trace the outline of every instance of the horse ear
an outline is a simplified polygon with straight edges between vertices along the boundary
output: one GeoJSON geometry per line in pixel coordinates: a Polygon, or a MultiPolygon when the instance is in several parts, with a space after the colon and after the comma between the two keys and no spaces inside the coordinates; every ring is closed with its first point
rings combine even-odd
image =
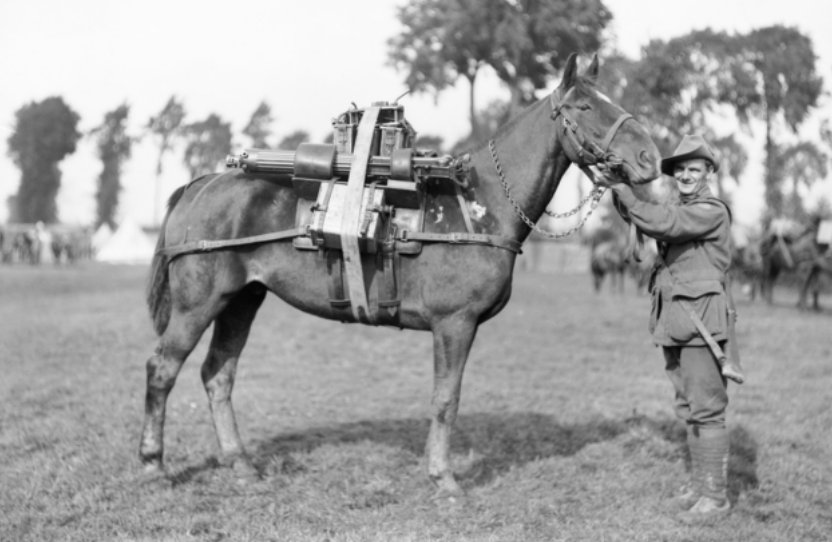
{"type": "Polygon", "coordinates": [[[563,76],[559,88],[563,91],[570,89],[575,83],[577,75],[577,56],[575,53],[571,53],[567,59],[563,72],[563,76]]]}
{"type": "Polygon", "coordinates": [[[586,70],[584,75],[589,79],[593,81],[593,82],[597,81],[599,68],[599,62],[597,54],[594,54],[592,60],[590,64],[586,70]]]}

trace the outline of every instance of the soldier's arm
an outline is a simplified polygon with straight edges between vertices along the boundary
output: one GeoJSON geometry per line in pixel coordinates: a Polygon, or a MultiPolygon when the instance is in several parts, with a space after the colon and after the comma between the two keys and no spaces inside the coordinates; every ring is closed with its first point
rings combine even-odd
{"type": "Polygon", "coordinates": [[[683,242],[707,236],[718,231],[724,221],[728,219],[726,209],[717,202],[704,201],[691,205],[678,206],[659,203],[646,202],[638,199],[627,185],[618,184],[611,187],[617,197],[627,209],[629,218],[646,234],[662,242],[683,242]]]}

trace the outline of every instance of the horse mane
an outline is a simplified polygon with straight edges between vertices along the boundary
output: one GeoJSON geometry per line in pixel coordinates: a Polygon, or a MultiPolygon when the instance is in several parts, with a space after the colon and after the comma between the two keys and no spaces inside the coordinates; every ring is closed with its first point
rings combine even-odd
{"type": "MultiPolygon", "coordinates": [[[[490,139],[498,140],[510,133],[514,127],[532,113],[542,102],[550,100],[551,93],[547,93],[544,97],[529,105],[516,115],[512,117],[501,126],[497,130],[490,139]]],[[[585,94],[592,90],[596,90],[596,86],[594,80],[588,77],[582,75],[576,77],[573,85],[577,92],[585,94]]],[[[487,145],[487,141],[481,143],[468,152],[474,153],[479,151],[487,145]]]]}

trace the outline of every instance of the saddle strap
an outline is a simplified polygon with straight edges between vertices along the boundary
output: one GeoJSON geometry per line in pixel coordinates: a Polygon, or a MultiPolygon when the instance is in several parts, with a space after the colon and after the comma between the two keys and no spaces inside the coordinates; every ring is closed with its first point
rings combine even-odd
{"type": "Polygon", "coordinates": [[[265,243],[294,238],[300,236],[307,234],[307,227],[303,227],[257,235],[225,240],[203,240],[195,241],[164,247],[156,251],[157,255],[164,256],[172,260],[177,257],[185,254],[207,252],[224,248],[265,243]]]}
{"type": "Polygon", "coordinates": [[[415,232],[406,230],[402,230],[396,233],[396,240],[403,242],[413,241],[430,242],[436,242],[454,244],[476,244],[490,246],[510,251],[518,254],[522,253],[522,244],[515,240],[495,235],[479,233],[459,233],[461,232],[449,233],[415,232]]]}

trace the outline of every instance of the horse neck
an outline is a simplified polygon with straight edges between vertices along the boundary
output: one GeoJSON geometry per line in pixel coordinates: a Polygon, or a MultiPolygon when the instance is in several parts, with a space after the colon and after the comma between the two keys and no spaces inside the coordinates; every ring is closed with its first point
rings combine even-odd
{"type": "MultiPolygon", "coordinates": [[[[570,164],[555,134],[554,123],[551,119],[548,98],[534,104],[495,136],[494,145],[504,178],[510,189],[511,196],[532,222],[537,222],[552,198],[562,177],[570,164]]],[[[508,199],[498,174],[489,146],[487,145],[474,153],[471,158],[473,195],[478,204],[483,205],[491,219],[488,225],[488,232],[508,237],[522,242],[532,231],[522,220],[508,199]]]]}

